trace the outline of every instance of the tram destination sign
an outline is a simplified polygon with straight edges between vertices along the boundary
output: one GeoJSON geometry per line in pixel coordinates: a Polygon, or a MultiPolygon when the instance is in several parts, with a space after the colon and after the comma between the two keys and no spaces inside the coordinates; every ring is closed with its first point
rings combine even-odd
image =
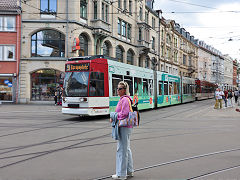
{"type": "Polygon", "coordinates": [[[89,63],[83,63],[79,64],[66,64],[65,68],[65,72],[74,71],[88,71],[89,69],[89,63]]]}

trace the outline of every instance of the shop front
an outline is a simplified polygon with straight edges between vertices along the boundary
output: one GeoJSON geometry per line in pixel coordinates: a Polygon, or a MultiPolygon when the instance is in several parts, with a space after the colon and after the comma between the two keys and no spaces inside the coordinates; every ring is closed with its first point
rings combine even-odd
{"type": "Polygon", "coordinates": [[[41,69],[31,73],[31,101],[54,101],[54,95],[57,90],[62,86],[64,75],[64,73],[60,71],[52,69],[41,69]]]}
{"type": "Polygon", "coordinates": [[[10,75],[6,74],[0,74],[0,102],[13,102],[14,100],[15,95],[14,92],[14,87],[13,87],[15,83],[14,84],[15,79],[14,79],[13,75],[9,74],[10,75]]]}

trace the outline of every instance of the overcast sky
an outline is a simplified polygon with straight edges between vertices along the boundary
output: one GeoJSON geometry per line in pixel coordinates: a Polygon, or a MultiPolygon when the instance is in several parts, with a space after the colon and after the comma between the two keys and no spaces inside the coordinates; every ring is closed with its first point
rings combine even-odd
{"type": "Polygon", "coordinates": [[[166,19],[173,19],[178,23],[197,39],[202,40],[209,45],[213,46],[215,49],[219,50],[224,54],[229,54],[232,58],[240,60],[240,0],[155,0],[154,7],[155,10],[161,9],[163,12],[162,16],[166,19]]]}

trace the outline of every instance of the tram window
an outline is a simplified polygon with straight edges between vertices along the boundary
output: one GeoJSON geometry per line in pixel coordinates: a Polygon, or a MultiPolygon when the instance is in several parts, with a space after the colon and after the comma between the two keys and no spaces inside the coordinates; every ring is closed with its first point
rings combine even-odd
{"type": "Polygon", "coordinates": [[[187,94],[187,84],[183,83],[183,94],[187,94]]]}
{"type": "Polygon", "coordinates": [[[135,76],[134,81],[134,96],[135,94],[139,96],[140,94],[141,96],[143,91],[142,84],[142,79],[140,78],[136,78],[135,76]]]}
{"type": "Polygon", "coordinates": [[[133,96],[133,78],[128,76],[124,76],[124,81],[128,83],[129,87],[130,96],[133,96]]]}
{"type": "Polygon", "coordinates": [[[148,87],[150,95],[151,96],[153,96],[153,80],[151,79],[150,78],[148,86],[149,88],[148,87]]]}
{"type": "Polygon", "coordinates": [[[163,95],[162,89],[163,89],[162,85],[163,87],[163,81],[159,81],[159,95],[163,95]]]}
{"type": "Polygon", "coordinates": [[[148,90],[148,80],[147,79],[143,79],[143,94],[144,96],[148,96],[149,95],[148,90]]]}
{"type": "Polygon", "coordinates": [[[121,75],[117,75],[113,74],[112,77],[112,96],[119,96],[117,95],[117,91],[118,83],[121,81],[123,81],[123,76],[121,75]]]}
{"type": "Polygon", "coordinates": [[[104,73],[98,72],[91,72],[90,79],[89,94],[89,96],[104,96],[104,73]]]}
{"type": "Polygon", "coordinates": [[[174,90],[174,94],[178,94],[179,84],[180,83],[174,82],[173,84],[174,90]]]}
{"type": "Polygon", "coordinates": [[[168,95],[168,82],[166,81],[164,81],[164,95],[168,95]]]}
{"type": "Polygon", "coordinates": [[[169,95],[172,95],[173,93],[173,91],[172,82],[169,82],[169,95]]]}

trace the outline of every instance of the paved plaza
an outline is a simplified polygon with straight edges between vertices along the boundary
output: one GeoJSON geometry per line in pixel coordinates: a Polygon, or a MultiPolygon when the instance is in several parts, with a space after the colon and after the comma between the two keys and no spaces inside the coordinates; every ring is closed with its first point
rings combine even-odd
{"type": "MultiPolygon", "coordinates": [[[[45,105],[11,105],[1,104],[0,110],[0,180],[78,180],[111,179],[110,176],[115,173],[115,164],[116,142],[111,137],[111,128],[108,117],[102,117],[88,118],[65,115],[61,115],[61,106],[45,105]]],[[[240,113],[235,111],[236,107],[214,110],[214,99],[191,103],[141,112],[141,125],[133,130],[131,138],[131,148],[133,152],[133,156],[135,173],[131,180],[169,180],[192,179],[235,179],[240,179],[240,146],[238,142],[240,135],[240,113]]]]}

